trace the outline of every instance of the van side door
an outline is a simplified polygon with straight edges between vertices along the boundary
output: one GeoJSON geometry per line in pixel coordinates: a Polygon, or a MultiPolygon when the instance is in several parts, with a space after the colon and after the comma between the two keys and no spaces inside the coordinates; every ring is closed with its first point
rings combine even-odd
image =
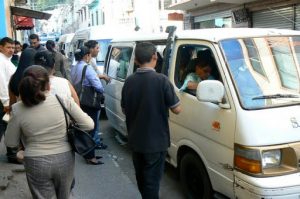
{"type": "Polygon", "coordinates": [[[133,70],[134,61],[133,56],[133,52],[135,43],[113,43],[109,50],[107,59],[105,65],[105,71],[107,75],[111,78],[111,81],[106,85],[105,90],[105,104],[106,114],[111,125],[118,131],[125,136],[127,136],[127,133],[125,120],[125,116],[122,111],[121,106],[121,93],[125,80],[128,76],[132,74],[133,70]]]}
{"type": "Polygon", "coordinates": [[[217,190],[220,190],[227,195],[233,197],[233,173],[234,137],[236,116],[235,112],[235,108],[230,97],[229,89],[227,85],[222,65],[219,59],[220,55],[220,51],[216,45],[207,41],[195,40],[182,40],[178,39],[174,45],[170,62],[169,77],[174,86],[175,91],[181,102],[182,112],[177,115],[170,113],[171,148],[169,148],[170,162],[175,165],[180,165],[184,156],[190,153],[197,154],[198,160],[202,162],[205,167],[213,187],[217,190]],[[229,108],[223,108],[218,104],[210,102],[199,101],[195,95],[195,90],[189,88],[187,82],[198,81],[205,81],[206,78],[220,81],[225,86],[225,94],[224,101],[229,104],[229,108]],[[201,76],[197,65],[204,62],[204,58],[210,66],[209,76],[201,76]]]}

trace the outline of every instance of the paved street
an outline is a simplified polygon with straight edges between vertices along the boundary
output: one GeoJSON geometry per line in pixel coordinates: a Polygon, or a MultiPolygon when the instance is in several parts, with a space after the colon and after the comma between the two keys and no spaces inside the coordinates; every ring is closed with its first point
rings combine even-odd
{"type": "MultiPolygon", "coordinates": [[[[76,185],[73,194],[73,198],[78,199],[96,199],[101,198],[110,199],[137,199],[141,198],[137,190],[133,167],[131,160],[130,151],[125,143],[125,145],[120,144],[115,137],[116,133],[109,125],[107,120],[102,117],[100,123],[105,143],[110,147],[106,150],[96,151],[97,155],[103,156],[102,160],[104,164],[99,166],[89,165],[86,164],[83,158],[76,156],[76,174],[75,172],[76,185]]],[[[2,141],[0,146],[0,172],[2,175],[0,181],[4,179],[3,175],[8,177],[8,184],[5,190],[0,190],[0,198],[19,199],[30,199],[31,197],[27,185],[23,165],[6,164],[5,149],[2,141]]],[[[173,199],[184,199],[179,182],[176,176],[176,170],[170,166],[167,166],[165,172],[162,182],[160,195],[162,199],[172,198],[173,199]]]]}

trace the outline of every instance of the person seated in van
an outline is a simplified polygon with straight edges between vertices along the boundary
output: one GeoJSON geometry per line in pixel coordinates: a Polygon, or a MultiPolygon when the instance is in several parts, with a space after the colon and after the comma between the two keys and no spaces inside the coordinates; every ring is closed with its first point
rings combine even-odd
{"type": "Polygon", "coordinates": [[[115,48],[115,46],[112,51],[111,58],[110,63],[109,61],[108,75],[109,77],[116,78],[117,76],[117,72],[120,64],[119,60],[120,58],[121,50],[119,48],[115,48]]]}
{"type": "Polygon", "coordinates": [[[192,72],[187,75],[182,86],[181,85],[180,91],[187,91],[190,93],[195,95],[198,84],[200,81],[210,79],[214,79],[211,75],[211,71],[212,71],[211,67],[207,61],[202,59],[196,59],[195,65],[196,63],[195,72],[192,72]]]}
{"type": "Polygon", "coordinates": [[[123,79],[125,79],[126,78],[129,65],[130,58],[131,52],[132,54],[131,50],[127,49],[123,49],[121,53],[120,59],[119,62],[120,64],[117,71],[117,77],[123,79]]]}
{"type": "Polygon", "coordinates": [[[189,73],[195,70],[190,70],[189,63],[192,61],[190,61],[193,57],[194,48],[190,46],[184,46],[179,49],[178,58],[179,56],[179,72],[178,81],[182,83],[187,75],[189,73]]]}

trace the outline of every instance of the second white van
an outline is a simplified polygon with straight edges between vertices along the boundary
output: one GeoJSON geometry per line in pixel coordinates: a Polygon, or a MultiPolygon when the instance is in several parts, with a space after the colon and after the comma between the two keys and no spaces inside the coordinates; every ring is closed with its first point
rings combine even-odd
{"type": "Polygon", "coordinates": [[[115,26],[111,26],[102,25],[98,26],[92,26],[87,28],[83,28],[76,31],[71,43],[72,43],[72,47],[73,57],[74,55],[75,50],[84,45],[84,43],[88,41],[89,40],[96,40],[99,44],[100,47],[100,51],[96,59],[98,68],[97,68],[99,74],[103,74],[104,70],[104,62],[108,47],[108,46],[110,42],[116,35],[121,33],[125,33],[130,30],[123,27],[115,26]]]}
{"type": "Polygon", "coordinates": [[[126,37],[112,40],[105,64],[105,71],[112,77],[112,81],[105,88],[105,106],[108,119],[112,126],[125,136],[127,135],[125,117],[121,110],[120,104],[122,87],[126,78],[135,72],[134,57],[135,46],[138,42],[149,41],[155,44],[158,48],[165,47],[163,66],[157,71],[167,75],[181,101],[182,111],[178,116],[170,112],[169,120],[171,145],[168,151],[167,161],[179,170],[181,182],[188,198],[201,198],[208,199],[213,198],[214,193],[230,198],[249,199],[260,199],[264,198],[281,199],[300,199],[300,31],[269,29],[233,29],[212,29],[190,30],[178,32],[171,31],[168,40],[166,36],[145,35],[126,37]],[[182,89],[188,75],[195,72],[195,62],[205,58],[211,68],[211,79],[199,82],[196,90],[182,89]]]}

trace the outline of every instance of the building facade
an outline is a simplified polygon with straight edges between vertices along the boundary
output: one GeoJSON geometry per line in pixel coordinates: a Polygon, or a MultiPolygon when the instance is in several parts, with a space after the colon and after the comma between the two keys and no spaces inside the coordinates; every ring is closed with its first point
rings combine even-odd
{"type": "Polygon", "coordinates": [[[221,0],[223,1],[215,0],[207,0],[199,1],[195,0],[183,1],[182,0],[171,5],[168,9],[177,9],[184,10],[186,13],[184,17],[184,29],[216,28],[229,27],[241,27],[274,28],[280,28],[300,30],[300,0],[266,0],[262,1],[258,0],[221,0]]]}
{"type": "Polygon", "coordinates": [[[0,2],[0,34],[0,38],[8,36],[8,37],[12,37],[13,36],[13,32],[11,24],[11,17],[10,6],[13,5],[14,2],[11,0],[3,0],[1,1],[0,2]]]}

